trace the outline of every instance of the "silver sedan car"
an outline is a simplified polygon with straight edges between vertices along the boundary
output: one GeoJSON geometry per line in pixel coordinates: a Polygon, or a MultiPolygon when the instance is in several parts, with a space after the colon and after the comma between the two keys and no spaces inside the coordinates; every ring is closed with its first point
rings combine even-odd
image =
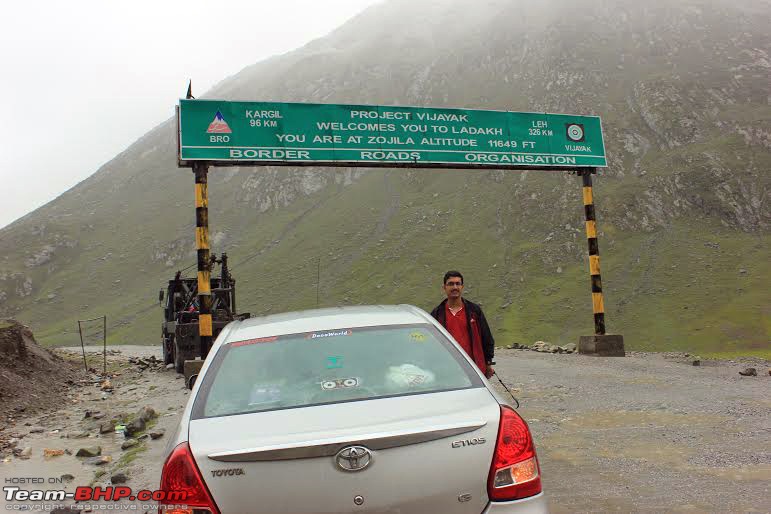
{"type": "Polygon", "coordinates": [[[281,314],[231,323],[221,332],[200,371],[175,435],[171,438],[162,474],[161,488],[167,495],[161,506],[168,511],[222,514],[338,514],[342,513],[457,514],[547,513],[534,444],[527,424],[495,391],[450,334],[427,313],[410,305],[335,308],[281,314]]]}

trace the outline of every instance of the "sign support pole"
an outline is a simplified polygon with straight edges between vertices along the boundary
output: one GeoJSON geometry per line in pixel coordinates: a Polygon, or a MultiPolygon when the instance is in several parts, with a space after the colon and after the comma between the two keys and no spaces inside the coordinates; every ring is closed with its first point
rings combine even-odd
{"type": "Polygon", "coordinates": [[[199,322],[200,352],[201,360],[205,359],[212,343],[211,289],[210,277],[211,273],[208,216],[208,170],[209,166],[207,162],[197,162],[192,165],[195,177],[196,236],[197,262],[197,274],[199,309],[199,322]]]}
{"type": "Polygon", "coordinates": [[[579,340],[579,353],[604,356],[625,356],[623,335],[606,335],[604,301],[602,287],[596,217],[593,194],[592,174],[596,174],[596,168],[581,169],[576,172],[582,179],[582,192],[585,216],[586,233],[588,245],[590,276],[594,322],[594,336],[581,336],[579,340]]]}

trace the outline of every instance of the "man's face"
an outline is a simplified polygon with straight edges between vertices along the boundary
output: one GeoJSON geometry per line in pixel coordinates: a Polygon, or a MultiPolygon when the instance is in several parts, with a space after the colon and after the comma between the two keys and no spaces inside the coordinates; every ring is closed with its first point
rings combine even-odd
{"type": "Polygon", "coordinates": [[[456,299],[461,297],[464,286],[460,277],[449,277],[445,283],[443,287],[445,293],[448,299],[456,299]]]}

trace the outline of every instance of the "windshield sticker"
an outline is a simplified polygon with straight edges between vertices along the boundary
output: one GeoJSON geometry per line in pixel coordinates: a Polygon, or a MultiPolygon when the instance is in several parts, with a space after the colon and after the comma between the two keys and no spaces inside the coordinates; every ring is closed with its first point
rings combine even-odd
{"type": "Polygon", "coordinates": [[[351,388],[359,386],[359,378],[346,378],[344,379],[328,380],[321,382],[321,388],[324,390],[329,390],[351,388]]]}
{"type": "Polygon", "coordinates": [[[410,337],[412,341],[419,342],[423,342],[426,340],[426,336],[424,333],[415,331],[417,332],[414,332],[410,333],[410,337]]]}
{"type": "Polygon", "coordinates": [[[312,339],[343,336],[348,336],[352,335],[352,329],[342,329],[344,330],[339,330],[323,332],[316,332],[308,333],[306,336],[307,339],[312,339]]]}
{"type": "Polygon", "coordinates": [[[326,368],[329,369],[338,369],[343,368],[343,356],[326,356],[327,361],[326,368]]]}
{"type": "Polygon", "coordinates": [[[278,336],[273,336],[271,337],[257,338],[230,343],[231,346],[235,347],[254,344],[265,343],[269,343],[274,342],[278,340],[278,336]]]}

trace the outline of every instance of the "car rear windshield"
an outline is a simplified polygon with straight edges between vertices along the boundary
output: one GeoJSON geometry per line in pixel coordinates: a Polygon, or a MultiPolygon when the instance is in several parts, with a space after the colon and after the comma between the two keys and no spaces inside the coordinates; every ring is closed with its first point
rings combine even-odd
{"type": "Polygon", "coordinates": [[[221,346],[202,382],[191,415],[195,419],[412,394],[421,394],[483,386],[481,380],[457,349],[434,326],[421,324],[338,329],[237,341],[221,346]]]}

